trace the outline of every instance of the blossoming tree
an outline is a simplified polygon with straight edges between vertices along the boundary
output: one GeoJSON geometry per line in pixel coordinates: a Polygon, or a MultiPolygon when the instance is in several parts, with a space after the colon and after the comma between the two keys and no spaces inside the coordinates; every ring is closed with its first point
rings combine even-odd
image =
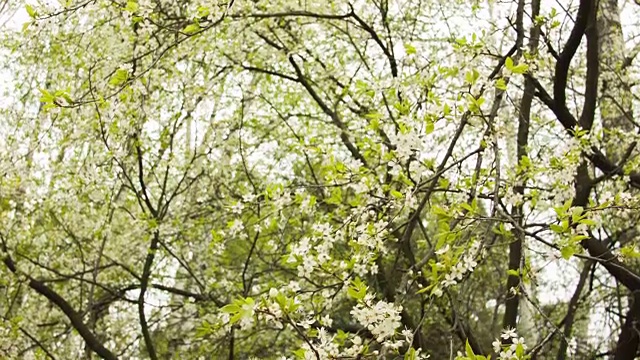
{"type": "Polygon", "coordinates": [[[8,79],[2,99],[0,130],[0,354],[3,358],[204,359],[542,359],[589,358],[634,359],[640,343],[640,268],[637,264],[640,173],[636,120],[640,7],[631,2],[583,0],[573,1],[305,0],[131,0],[8,1],[1,5],[8,22],[1,32],[2,68],[8,79]]]}

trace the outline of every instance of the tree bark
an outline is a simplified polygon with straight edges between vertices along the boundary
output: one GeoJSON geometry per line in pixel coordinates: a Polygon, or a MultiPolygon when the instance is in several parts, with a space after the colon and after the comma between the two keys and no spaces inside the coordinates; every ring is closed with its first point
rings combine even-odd
{"type": "MultiPolygon", "coordinates": [[[[510,243],[509,248],[509,270],[516,271],[517,275],[509,274],[507,281],[507,291],[510,292],[512,288],[517,288],[521,283],[521,264],[524,259],[523,247],[525,238],[524,232],[518,229],[522,229],[524,220],[523,205],[519,204],[513,207],[512,212],[512,216],[518,225],[514,231],[515,240],[510,243]]],[[[517,160],[519,164],[523,158],[528,156],[527,150],[528,142],[531,107],[534,95],[534,85],[530,79],[525,79],[524,91],[519,108],[517,142],[517,160]]],[[[505,305],[505,314],[503,320],[503,328],[516,328],[520,298],[519,294],[517,293],[508,293],[505,305]]],[[[529,50],[532,54],[536,53],[539,44],[540,30],[539,26],[533,26],[530,31],[529,50]]],[[[518,17],[517,19],[519,38],[517,45],[520,49],[524,36],[524,29],[522,25],[522,15],[524,12],[524,1],[520,1],[518,8],[518,17]]],[[[526,180],[526,174],[518,174],[518,182],[514,188],[514,192],[520,196],[524,195],[526,180]]],[[[539,14],[540,8],[540,0],[533,0],[531,6],[531,17],[534,18],[539,14]]]]}
{"type": "Polygon", "coordinates": [[[567,340],[571,338],[574,323],[579,301],[588,276],[594,263],[594,262],[590,260],[585,263],[580,275],[579,282],[573,295],[569,302],[567,312],[564,323],[563,337],[561,340],[556,359],[559,360],[566,360],[568,345],[567,340]]]}
{"type": "Polygon", "coordinates": [[[625,49],[619,10],[617,0],[599,0],[598,5],[598,14],[597,18],[600,61],[600,83],[601,91],[599,99],[599,105],[603,126],[605,130],[604,138],[607,144],[606,149],[607,156],[615,162],[619,162],[622,157],[622,149],[626,148],[618,143],[626,138],[624,134],[633,131],[634,125],[629,119],[633,119],[632,108],[632,95],[628,86],[628,73],[623,65],[625,61],[625,49]],[[623,136],[614,136],[618,133],[623,136]]]}
{"type": "Polygon", "coordinates": [[[640,326],[639,322],[640,318],[640,293],[635,291],[632,299],[632,303],[628,312],[627,312],[625,321],[621,329],[618,342],[616,347],[614,360],[630,360],[635,359],[640,341],[640,326]]]}

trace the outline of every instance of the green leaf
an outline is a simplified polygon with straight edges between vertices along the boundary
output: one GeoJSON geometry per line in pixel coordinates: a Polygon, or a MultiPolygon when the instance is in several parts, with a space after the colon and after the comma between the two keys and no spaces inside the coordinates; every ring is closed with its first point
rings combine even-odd
{"type": "Polygon", "coordinates": [[[232,313],[236,313],[240,311],[240,306],[234,303],[230,304],[228,304],[224,306],[220,309],[222,312],[232,314],[232,313]]]}
{"type": "Polygon", "coordinates": [[[221,308],[222,312],[232,315],[229,321],[231,324],[235,323],[244,318],[250,317],[253,315],[253,311],[255,303],[254,298],[248,297],[244,299],[237,299],[232,303],[225,306],[221,308]]]}
{"type": "Polygon", "coordinates": [[[206,321],[203,321],[202,325],[196,328],[196,331],[195,336],[199,338],[202,337],[206,336],[212,333],[213,333],[214,329],[212,327],[210,323],[205,320],[206,321]]]}
{"type": "Polygon", "coordinates": [[[183,33],[188,34],[192,34],[197,32],[201,29],[199,24],[198,23],[194,23],[185,27],[182,31],[183,33]]]}
{"type": "Polygon", "coordinates": [[[518,344],[516,348],[516,355],[519,359],[523,357],[525,350],[522,344],[518,344]]]}
{"type": "Polygon", "coordinates": [[[209,14],[210,16],[210,9],[207,7],[203,6],[199,6],[197,9],[197,11],[198,17],[203,18],[208,16],[209,14]]]}
{"type": "Polygon", "coordinates": [[[467,94],[467,99],[469,103],[469,110],[473,111],[474,112],[479,112],[482,105],[485,101],[485,99],[481,97],[477,99],[472,95],[471,94],[467,94]]]}
{"type": "Polygon", "coordinates": [[[40,98],[40,101],[44,103],[53,103],[55,99],[55,96],[48,92],[47,90],[43,89],[39,89],[42,95],[40,98]]]}
{"type": "Polygon", "coordinates": [[[636,258],[640,256],[640,253],[637,252],[635,246],[632,245],[628,245],[621,248],[620,247],[620,252],[621,256],[629,258],[636,258]]]}
{"type": "Polygon", "coordinates": [[[513,73],[520,74],[526,73],[528,69],[528,65],[526,64],[519,64],[519,65],[512,67],[511,70],[513,73]]]}
{"type": "Polygon", "coordinates": [[[29,27],[33,22],[32,21],[28,21],[26,22],[22,25],[22,29],[21,29],[23,33],[26,33],[29,27]]]}
{"type": "Polygon", "coordinates": [[[363,300],[366,295],[367,287],[360,279],[361,278],[354,278],[356,279],[352,280],[351,285],[347,290],[347,292],[348,296],[354,299],[359,301],[363,300]]]}
{"type": "Polygon", "coordinates": [[[355,82],[356,91],[361,92],[366,92],[369,88],[368,84],[364,81],[360,79],[357,79],[355,82]]]}
{"type": "Polygon", "coordinates": [[[475,83],[479,77],[479,74],[477,70],[473,69],[472,70],[468,72],[465,75],[465,81],[471,85],[475,84],[475,83]]]}
{"type": "Polygon", "coordinates": [[[525,73],[528,69],[528,65],[524,64],[514,65],[513,59],[511,57],[507,57],[505,60],[505,66],[508,70],[512,72],[512,73],[521,74],[525,73]]]}
{"type": "Polygon", "coordinates": [[[581,207],[580,206],[572,208],[571,214],[572,222],[576,223],[577,222],[582,219],[583,210],[585,210],[581,207]]]}
{"type": "Polygon", "coordinates": [[[26,6],[25,4],[25,8],[28,14],[31,18],[35,19],[37,15],[35,10],[34,9],[31,5],[27,4],[26,6]]]}
{"type": "Polygon", "coordinates": [[[394,108],[396,108],[400,114],[401,115],[408,115],[410,111],[411,107],[411,104],[406,100],[401,101],[403,102],[398,102],[394,103],[394,108]]]}
{"type": "Polygon", "coordinates": [[[465,345],[465,350],[466,354],[469,359],[475,359],[476,356],[475,355],[469,343],[468,339],[467,338],[465,345]]]}
{"type": "Polygon", "coordinates": [[[329,198],[325,199],[325,202],[329,204],[337,205],[341,204],[343,199],[342,196],[342,192],[341,188],[337,187],[331,190],[331,195],[329,198]]]}
{"type": "Polygon", "coordinates": [[[562,208],[566,211],[564,212],[568,211],[572,204],[572,199],[567,199],[569,200],[566,200],[562,208]]]}
{"type": "Polygon", "coordinates": [[[558,234],[562,234],[565,230],[562,226],[555,224],[551,224],[550,227],[551,230],[558,234]]]}
{"type": "Polygon", "coordinates": [[[537,15],[535,18],[535,24],[538,26],[542,25],[547,20],[545,16],[543,15],[537,15]]]}
{"type": "Polygon", "coordinates": [[[460,206],[461,207],[466,210],[470,213],[473,213],[474,211],[474,210],[470,204],[466,203],[461,203],[460,206]]]}
{"type": "Polygon", "coordinates": [[[417,52],[415,47],[410,44],[404,44],[405,51],[407,55],[411,55],[416,53],[417,52]]]}
{"type": "Polygon", "coordinates": [[[451,214],[441,207],[436,205],[433,205],[431,209],[433,214],[436,215],[438,215],[444,217],[451,217],[451,214]]]}
{"type": "Polygon", "coordinates": [[[505,80],[502,78],[500,78],[496,80],[495,87],[498,89],[503,91],[507,89],[507,86],[505,80]]]}
{"type": "Polygon", "coordinates": [[[396,190],[391,190],[390,193],[394,198],[398,199],[402,199],[403,197],[402,193],[396,190]]]}
{"type": "Polygon", "coordinates": [[[383,115],[377,112],[370,112],[372,113],[367,113],[365,116],[365,118],[372,120],[381,120],[383,116],[383,115]]]}
{"type": "Polygon", "coordinates": [[[451,113],[451,109],[449,105],[447,104],[445,104],[443,108],[443,112],[444,116],[446,116],[450,114],[451,113]]]}
{"type": "Polygon", "coordinates": [[[505,60],[505,67],[510,71],[512,71],[513,65],[514,65],[513,60],[511,57],[507,57],[505,60]]]}
{"type": "Polygon", "coordinates": [[[578,222],[589,226],[596,226],[597,224],[594,220],[590,219],[582,219],[578,222]]]}
{"type": "Polygon", "coordinates": [[[437,281],[438,275],[438,266],[436,262],[435,261],[430,264],[431,270],[431,278],[433,281],[431,282],[435,283],[437,281]]]}
{"type": "Polygon", "coordinates": [[[414,348],[411,348],[405,353],[404,360],[415,360],[416,358],[416,352],[414,348]]]}
{"type": "Polygon", "coordinates": [[[306,350],[302,349],[299,349],[293,352],[293,353],[296,358],[301,359],[305,359],[306,350]]]}
{"type": "Polygon", "coordinates": [[[585,239],[589,238],[589,236],[581,234],[577,235],[575,235],[571,236],[570,241],[573,242],[577,243],[585,239]]]}
{"type": "Polygon", "coordinates": [[[126,70],[122,69],[118,69],[114,74],[109,81],[109,85],[115,86],[119,86],[123,84],[128,80],[129,76],[129,72],[126,70]]]}
{"type": "Polygon", "coordinates": [[[425,133],[427,134],[431,134],[434,130],[435,126],[433,122],[427,122],[425,129],[425,133]]]}
{"type": "Polygon", "coordinates": [[[132,13],[136,13],[134,12],[138,11],[139,7],[138,3],[134,1],[128,1],[125,7],[125,11],[131,12],[132,13]]]}
{"type": "Polygon", "coordinates": [[[569,260],[575,253],[575,248],[574,250],[573,246],[566,246],[561,249],[561,253],[562,257],[566,260],[569,260]]]}

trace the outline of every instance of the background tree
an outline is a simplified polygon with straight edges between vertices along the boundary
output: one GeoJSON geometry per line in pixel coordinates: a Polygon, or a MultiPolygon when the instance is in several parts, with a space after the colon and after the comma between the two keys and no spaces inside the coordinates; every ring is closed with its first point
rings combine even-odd
{"type": "Polygon", "coordinates": [[[630,1],[440,1],[434,0],[290,1],[69,0],[2,3],[9,21],[1,33],[3,71],[7,74],[0,130],[0,252],[3,260],[0,305],[0,354],[6,358],[240,359],[251,358],[356,359],[401,358],[515,359],[588,358],[634,359],[638,351],[637,319],[640,315],[637,225],[640,179],[635,120],[639,7],[630,1]]]}

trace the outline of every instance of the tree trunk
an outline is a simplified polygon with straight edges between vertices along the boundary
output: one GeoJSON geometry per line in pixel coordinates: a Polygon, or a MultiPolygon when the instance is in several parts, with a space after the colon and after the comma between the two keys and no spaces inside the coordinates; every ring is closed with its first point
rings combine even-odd
{"type": "Polygon", "coordinates": [[[630,137],[624,135],[633,131],[634,125],[629,120],[633,118],[632,111],[632,96],[628,84],[628,74],[624,66],[625,60],[625,48],[617,0],[600,0],[598,4],[597,26],[599,35],[600,81],[601,90],[599,100],[599,104],[603,127],[605,131],[604,138],[607,143],[606,147],[607,155],[617,164],[621,159],[626,146],[619,146],[630,137]]]}

